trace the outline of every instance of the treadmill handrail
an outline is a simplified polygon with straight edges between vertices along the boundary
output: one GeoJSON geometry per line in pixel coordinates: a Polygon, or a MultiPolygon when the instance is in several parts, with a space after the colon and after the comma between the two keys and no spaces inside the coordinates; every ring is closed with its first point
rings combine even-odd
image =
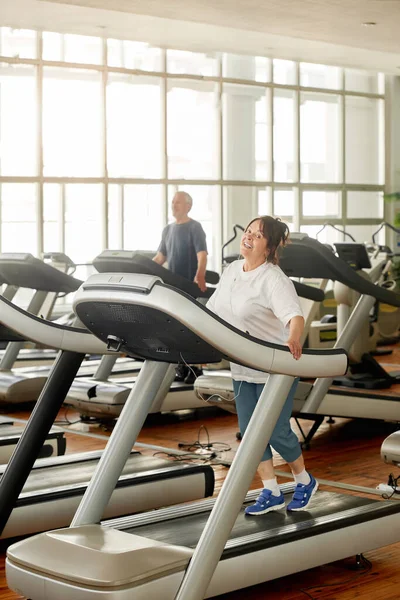
{"type": "Polygon", "coordinates": [[[374,232],[372,236],[372,240],[373,244],[376,244],[375,239],[377,235],[381,230],[383,227],[387,227],[393,231],[398,234],[400,234],[400,228],[397,228],[389,223],[385,221],[383,221],[378,227],[376,231],[374,232]]]}
{"type": "Polygon", "coordinates": [[[398,307],[400,307],[400,294],[386,289],[375,284],[360,275],[343,260],[337,256],[323,244],[311,238],[305,237],[301,239],[294,238],[290,244],[282,250],[280,261],[280,266],[289,277],[316,277],[340,282],[363,295],[368,295],[373,297],[383,303],[398,307]],[[291,255],[289,264],[289,253],[297,259],[293,266],[291,255]],[[316,265],[320,270],[314,273],[316,265]],[[286,257],[288,257],[288,260],[286,264],[286,257]]]}
{"type": "Polygon", "coordinates": [[[61,271],[28,253],[0,253],[0,280],[15,286],[43,291],[62,293],[68,293],[75,292],[83,282],[61,271]]]}
{"type": "MultiPolygon", "coordinates": [[[[132,251],[114,251],[108,250],[103,252],[94,259],[93,265],[99,273],[111,272],[138,273],[155,276],[161,278],[164,283],[168,284],[187,293],[193,297],[209,297],[213,289],[209,289],[203,294],[196,284],[174,273],[138,252],[132,251]],[[114,267],[122,267],[121,263],[125,264],[127,269],[115,268],[114,267]]],[[[293,281],[297,292],[299,296],[318,302],[322,302],[325,296],[323,291],[308,285],[293,281]]],[[[215,278],[212,283],[216,282],[215,278]]]]}
{"type": "Polygon", "coordinates": [[[307,299],[311,300],[315,302],[322,302],[325,298],[325,292],[321,289],[299,282],[295,280],[292,280],[298,296],[307,299]]]}
{"type": "Polygon", "coordinates": [[[43,345],[61,350],[81,353],[86,354],[108,354],[106,345],[97,338],[86,329],[80,328],[70,327],[42,319],[29,313],[11,302],[0,296],[0,323],[10,330],[17,333],[21,337],[43,345]]]}
{"type": "MultiPolygon", "coordinates": [[[[111,279],[109,274],[98,274],[90,277],[84,286],[79,289],[73,301],[73,308],[82,322],[96,334],[93,318],[87,315],[89,303],[99,303],[133,305],[152,309],[172,318],[194,333],[198,339],[208,344],[211,353],[212,348],[228,360],[265,372],[307,377],[328,377],[346,372],[348,367],[348,357],[346,351],[339,349],[320,350],[306,349],[299,360],[294,360],[287,346],[263,341],[239,330],[219,317],[185,293],[159,281],[155,281],[153,276],[140,275],[140,287],[144,288],[143,283],[147,276],[150,284],[146,294],[138,290],[138,277],[133,274],[122,274],[111,279]]],[[[139,347],[135,346],[135,355],[154,360],[161,360],[158,350],[146,347],[145,352],[141,355],[139,347]]],[[[146,330],[146,338],[151,338],[154,319],[147,319],[146,330]]],[[[135,329],[142,325],[136,322],[129,322],[130,331],[135,333],[135,329]]],[[[172,338],[167,340],[173,348],[179,344],[172,338]]],[[[122,342],[121,351],[132,352],[122,342]]],[[[168,362],[167,353],[162,360],[168,362]]],[[[139,344],[140,335],[136,333],[139,344]]],[[[155,327],[161,328],[159,322],[155,327]]]]}
{"type": "Polygon", "coordinates": [[[191,296],[196,298],[203,297],[208,298],[214,290],[213,288],[209,289],[205,292],[201,291],[197,284],[173,272],[144,255],[139,252],[133,251],[112,251],[108,250],[103,252],[94,259],[93,264],[99,273],[122,273],[140,273],[159,277],[165,282],[175,287],[184,291],[191,296]],[[125,266],[121,270],[121,262],[125,266]]]}

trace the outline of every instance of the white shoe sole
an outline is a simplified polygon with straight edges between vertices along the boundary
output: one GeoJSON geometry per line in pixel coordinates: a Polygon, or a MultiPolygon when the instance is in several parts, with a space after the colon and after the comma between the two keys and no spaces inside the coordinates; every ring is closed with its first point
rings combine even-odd
{"type": "Polygon", "coordinates": [[[278,510],[283,509],[284,509],[286,505],[287,504],[283,503],[282,504],[269,507],[263,511],[247,512],[244,513],[247,515],[256,516],[265,514],[269,512],[278,510]]]}
{"type": "Polygon", "coordinates": [[[319,486],[318,481],[317,481],[315,486],[312,492],[309,500],[307,504],[303,507],[291,509],[288,509],[288,512],[297,512],[305,510],[309,507],[311,500],[314,495],[318,489],[319,486]]]}

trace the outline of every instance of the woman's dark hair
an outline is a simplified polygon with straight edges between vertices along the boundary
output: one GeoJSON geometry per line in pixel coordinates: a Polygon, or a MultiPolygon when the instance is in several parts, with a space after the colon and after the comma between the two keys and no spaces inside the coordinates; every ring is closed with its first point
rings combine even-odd
{"type": "Polygon", "coordinates": [[[251,224],[259,220],[261,223],[260,229],[267,241],[267,248],[269,252],[266,262],[274,264],[279,264],[279,256],[278,251],[279,247],[285,246],[288,241],[289,235],[289,228],[286,223],[282,222],[280,218],[276,218],[269,216],[260,216],[253,219],[247,226],[245,232],[251,224]]]}

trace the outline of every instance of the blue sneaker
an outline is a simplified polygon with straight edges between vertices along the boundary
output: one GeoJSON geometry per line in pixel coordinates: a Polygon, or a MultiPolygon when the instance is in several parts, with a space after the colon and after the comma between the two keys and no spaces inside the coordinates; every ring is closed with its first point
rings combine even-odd
{"type": "Polygon", "coordinates": [[[312,497],[318,489],[318,483],[313,476],[309,473],[311,480],[308,485],[301,484],[297,484],[295,490],[293,497],[287,508],[288,511],[298,511],[305,510],[308,506],[312,497]]]}
{"type": "Polygon", "coordinates": [[[285,503],[284,496],[281,492],[280,496],[274,496],[271,490],[267,489],[263,489],[261,493],[258,497],[256,501],[253,505],[246,507],[245,514],[250,515],[260,515],[268,513],[268,512],[285,508],[285,503]]]}

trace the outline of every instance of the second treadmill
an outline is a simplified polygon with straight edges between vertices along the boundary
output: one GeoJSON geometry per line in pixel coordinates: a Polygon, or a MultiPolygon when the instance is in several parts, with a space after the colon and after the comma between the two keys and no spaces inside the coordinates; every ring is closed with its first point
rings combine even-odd
{"type": "MultiPolygon", "coordinates": [[[[64,350],[57,359],[51,371],[52,376],[43,390],[29,421],[19,447],[24,455],[19,463],[18,448],[12,455],[8,466],[1,471],[1,486],[8,486],[14,498],[10,502],[7,493],[0,495],[0,518],[6,526],[1,536],[8,538],[46,530],[50,527],[62,527],[69,523],[103,452],[96,452],[37,460],[44,442],[66,395],[69,385],[86,353],[107,354],[107,347],[86,330],[64,326],[36,317],[0,297],[0,318],[3,328],[3,334],[13,339],[22,334],[35,342],[64,350]],[[65,354],[73,363],[73,367],[66,365],[65,354]],[[9,475],[15,465],[17,470],[9,480],[9,475]],[[75,348],[80,354],[73,353],[75,348]]],[[[130,453],[117,487],[106,510],[108,515],[120,515],[212,495],[214,487],[214,472],[209,465],[188,464],[130,453]]],[[[170,380],[174,379],[175,369],[171,367],[166,377],[164,386],[168,389],[170,380]]],[[[142,380],[142,385],[145,389],[148,383],[142,380]]],[[[160,393],[165,393],[163,386],[160,393]]]]}

